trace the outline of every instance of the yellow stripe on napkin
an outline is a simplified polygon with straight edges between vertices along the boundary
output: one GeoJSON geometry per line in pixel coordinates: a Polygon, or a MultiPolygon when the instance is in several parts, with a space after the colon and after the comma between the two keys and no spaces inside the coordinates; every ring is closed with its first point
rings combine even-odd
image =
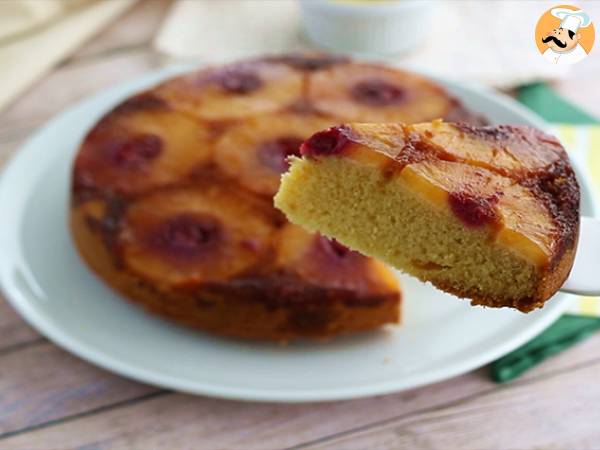
{"type": "Polygon", "coordinates": [[[596,194],[596,198],[600,198],[600,125],[588,127],[589,133],[587,159],[587,164],[594,186],[594,193],[596,194]]]}
{"type": "Polygon", "coordinates": [[[576,148],[577,144],[577,131],[574,126],[570,125],[566,125],[557,125],[555,128],[555,133],[565,148],[576,148]]]}
{"type": "Polygon", "coordinates": [[[593,316],[600,316],[600,298],[596,297],[579,296],[575,301],[569,311],[580,315],[593,316]]]}

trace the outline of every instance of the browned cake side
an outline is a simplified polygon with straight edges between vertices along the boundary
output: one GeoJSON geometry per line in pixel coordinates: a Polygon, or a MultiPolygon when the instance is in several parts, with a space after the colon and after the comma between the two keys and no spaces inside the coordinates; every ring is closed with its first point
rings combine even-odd
{"type": "Polygon", "coordinates": [[[272,205],[272,197],[278,188],[280,174],[287,169],[286,156],[297,154],[299,143],[318,130],[342,121],[348,101],[358,103],[362,120],[372,120],[384,111],[392,118],[427,102],[417,119],[426,120],[453,114],[469,117],[464,108],[433,84],[404,72],[353,63],[341,57],[289,55],[252,60],[185,74],[128,99],[106,115],[87,135],[74,163],[71,220],[75,240],[82,257],[108,284],[151,312],[214,333],[245,338],[288,340],[301,337],[325,338],[344,333],[371,329],[400,320],[400,292],[395,277],[385,266],[317,235],[311,235],[290,224],[272,205]],[[328,81],[332,70],[350,73],[357,84],[372,83],[357,99],[352,83],[340,87],[328,81]],[[386,97],[390,88],[412,93],[390,102],[372,101],[372,97],[386,97]],[[341,95],[342,103],[319,102],[320,92],[328,89],[341,95]],[[421,88],[427,95],[416,95],[421,88]],[[359,76],[364,67],[365,80],[359,76]]]}
{"type": "MultiPolygon", "coordinates": [[[[377,263],[353,252],[348,255],[336,252],[336,246],[326,239],[298,230],[304,238],[286,243],[301,246],[305,253],[295,253],[289,258],[282,247],[277,264],[272,254],[269,258],[269,265],[254,273],[248,273],[230,280],[204,282],[199,287],[189,274],[187,279],[164,280],[158,272],[138,267],[134,258],[135,271],[125,261],[117,262],[114,255],[122,253],[104,239],[110,239],[110,232],[100,239],[101,228],[111,226],[102,222],[104,205],[99,201],[91,201],[72,212],[71,225],[76,244],[80,253],[94,271],[112,287],[147,310],[180,323],[223,335],[242,338],[287,341],[302,337],[325,338],[346,333],[372,329],[387,323],[395,323],[400,319],[399,296],[394,279],[390,277],[388,288],[382,285],[377,263]],[[328,276],[315,276],[314,271],[337,272],[328,276]],[[374,278],[370,282],[366,272],[374,278]],[[315,254],[320,260],[315,263],[315,254]],[[374,283],[375,289],[368,291],[374,283]]],[[[271,252],[288,232],[285,228],[275,233],[275,242],[270,245],[271,252]]],[[[164,261],[168,271],[175,266],[185,266],[185,261],[164,261]]]]}

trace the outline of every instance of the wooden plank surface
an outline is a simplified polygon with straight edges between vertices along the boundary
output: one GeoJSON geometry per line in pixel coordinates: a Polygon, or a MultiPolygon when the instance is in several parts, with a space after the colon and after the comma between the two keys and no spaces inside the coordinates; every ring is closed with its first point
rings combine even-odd
{"type": "MultiPolygon", "coordinates": [[[[22,320],[14,309],[0,295],[0,357],[5,353],[17,350],[27,344],[37,340],[42,340],[41,336],[22,320]]],[[[3,369],[0,366],[0,375],[3,369]]]]}
{"type": "Polygon", "coordinates": [[[301,447],[313,449],[416,448],[440,449],[445,448],[486,448],[512,449],[535,448],[565,448],[570,449],[597,448],[600,441],[600,407],[600,389],[590,389],[590,382],[600,379],[600,359],[588,363],[540,380],[514,383],[503,388],[486,391],[443,406],[400,417],[352,432],[319,440],[301,447]]]}
{"type": "MultiPolygon", "coordinates": [[[[555,377],[599,364],[600,334],[528,372],[519,382],[501,387],[491,382],[485,368],[445,382],[399,394],[355,401],[300,405],[276,405],[233,402],[166,392],[123,379],[81,361],[46,342],[0,356],[0,448],[17,448],[27,442],[45,442],[48,446],[38,448],[55,448],[62,443],[70,448],[97,444],[96,439],[105,443],[99,448],[121,448],[130,442],[136,448],[152,448],[162,441],[170,441],[173,448],[186,448],[185,443],[210,438],[210,443],[227,448],[280,448],[315,442],[323,443],[342,435],[377,430],[389,422],[395,423],[406,416],[449,407],[462,402],[478,403],[478,399],[523,385],[543,385],[555,377]],[[219,429],[221,422],[230,424],[229,428],[219,429]],[[68,435],[71,440],[62,442],[68,435]],[[156,429],[155,422],[162,425],[156,429]]],[[[543,417],[558,420],[565,411],[550,409],[543,417]]],[[[598,372],[590,372],[590,378],[583,381],[589,388],[598,372]]],[[[530,399],[534,403],[541,400],[532,395],[530,399]]],[[[562,392],[568,398],[569,390],[562,392]]]]}
{"type": "Polygon", "coordinates": [[[189,448],[190,443],[210,443],[209,448],[265,449],[294,447],[367,448],[380,444],[386,448],[467,448],[475,442],[482,444],[474,448],[533,448],[536,442],[548,443],[562,437],[569,446],[586,443],[600,432],[597,426],[600,410],[593,406],[600,396],[600,390],[590,391],[590,383],[600,375],[600,355],[589,350],[599,347],[600,335],[572,350],[572,355],[564,354],[535,369],[517,382],[502,386],[490,382],[484,369],[438,384],[398,394],[362,400],[294,405],[243,403],[161,392],[143,394],[135,401],[119,402],[118,407],[108,407],[95,414],[75,414],[46,426],[10,433],[0,440],[0,449],[22,448],[32,443],[38,448],[48,449],[63,446],[70,448],[189,448]],[[560,423],[572,429],[567,435],[553,433],[550,425],[560,423]],[[444,442],[455,442],[457,447],[445,447],[444,442]],[[510,436],[513,429],[518,432],[518,438],[510,436]]]}
{"type": "MultiPolygon", "coordinates": [[[[593,448],[598,446],[600,410],[595,406],[600,396],[600,334],[536,367],[515,383],[501,387],[491,382],[485,368],[442,383],[398,394],[352,401],[294,405],[235,402],[174,393],[128,380],[93,366],[59,349],[25,324],[6,302],[0,298],[0,449],[53,449],[62,448],[99,449],[207,448],[274,449],[294,447],[315,448],[593,448]]],[[[79,100],[115,83],[135,77],[164,64],[164,60],[150,49],[150,42],[171,2],[151,0],[142,2],[47,76],[0,116],[0,163],[19,147],[27,136],[46,120],[79,100]]],[[[600,89],[585,77],[589,92],[585,99],[590,104],[600,104],[600,89]]],[[[562,87],[568,93],[573,87],[562,87]]]]}
{"type": "Polygon", "coordinates": [[[67,353],[45,340],[38,340],[16,351],[0,354],[0,436],[9,434],[77,414],[134,399],[145,398],[148,394],[159,392],[157,388],[146,386],[103,371],[67,353]]]}

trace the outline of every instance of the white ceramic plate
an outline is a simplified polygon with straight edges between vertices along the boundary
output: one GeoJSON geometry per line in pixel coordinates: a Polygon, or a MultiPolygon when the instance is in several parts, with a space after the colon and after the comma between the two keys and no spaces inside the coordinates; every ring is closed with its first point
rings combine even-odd
{"type": "MultiPolygon", "coordinates": [[[[17,153],[0,180],[0,281],[6,297],[29,323],[60,346],[101,367],[144,382],[191,393],[239,399],[271,401],[314,401],[352,398],[393,392],[443,380],[479,367],[514,349],[539,333],[561,314],[569,301],[560,293],[541,310],[527,315],[512,311],[469,307],[468,301],[457,300],[431,287],[400,275],[406,300],[403,326],[336,340],[328,343],[303,343],[284,346],[223,339],[186,329],[147,315],[115,294],[90,272],[76,254],[67,226],[68,189],[72,159],[86,130],[121,99],[175,72],[164,70],[102,92],[59,115],[38,131],[17,153]]],[[[497,123],[523,123],[545,128],[544,123],[513,101],[487,90],[437,80],[472,108],[497,123]]],[[[583,213],[592,215],[586,180],[580,176],[583,192],[583,213]]]]}

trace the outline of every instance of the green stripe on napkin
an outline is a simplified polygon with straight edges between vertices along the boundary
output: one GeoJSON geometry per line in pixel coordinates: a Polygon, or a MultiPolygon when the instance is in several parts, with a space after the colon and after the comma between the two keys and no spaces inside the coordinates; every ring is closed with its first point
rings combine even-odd
{"type": "Polygon", "coordinates": [[[531,109],[548,122],[555,123],[586,124],[596,124],[600,123],[597,119],[591,116],[576,106],[568,102],[559,95],[545,83],[536,83],[521,87],[518,92],[517,99],[524,105],[531,109]]]}
{"type": "MultiPolygon", "coordinates": [[[[547,358],[560,352],[591,335],[600,328],[600,317],[565,315],[558,320],[541,334],[525,345],[494,362],[491,366],[491,376],[493,380],[500,383],[509,381],[514,379],[547,358]]],[[[537,83],[520,88],[517,97],[520,102],[534,111],[548,122],[574,124],[579,125],[600,123],[599,121],[582,110],[566,101],[544,83],[537,83]]],[[[600,301],[600,299],[587,298],[591,301],[600,301]]]]}
{"type": "Polygon", "coordinates": [[[543,333],[525,345],[492,363],[491,370],[492,379],[497,382],[504,382],[512,380],[545,359],[568,348],[591,335],[600,328],[600,318],[580,316],[564,315],[543,333]]]}

